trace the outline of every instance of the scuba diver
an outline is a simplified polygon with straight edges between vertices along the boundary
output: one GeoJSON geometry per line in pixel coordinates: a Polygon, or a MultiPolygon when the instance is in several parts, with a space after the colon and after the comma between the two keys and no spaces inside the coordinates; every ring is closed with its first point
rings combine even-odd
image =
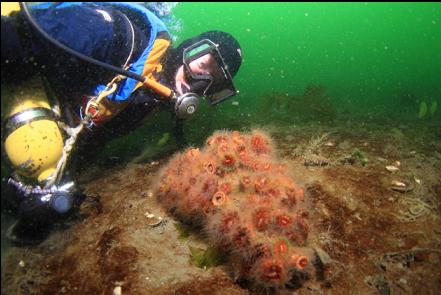
{"type": "Polygon", "coordinates": [[[240,46],[236,39],[228,33],[219,31],[209,31],[184,41],[177,48],[172,48],[170,36],[163,22],[143,5],[130,3],[99,3],[65,2],[28,4],[20,1],[20,10],[3,17],[2,3],[1,47],[2,82],[26,81],[32,75],[39,73],[43,80],[47,98],[28,98],[13,103],[2,125],[2,150],[13,171],[8,183],[14,192],[13,196],[18,212],[19,219],[8,231],[7,236],[10,240],[24,244],[35,244],[44,240],[55,220],[68,214],[83,197],[80,191],[67,170],[69,160],[75,151],[75,156],[92,155],[109,140],[125,135],[140,125],[143,119],[158,108],[169,110],[176,122],[175,134],[178,140],[183,140],[182,123],[197,111],[200,101],[203,97],[210,105],[215,105],[237,94],[232,78],[238,72],[242,59],[240,46]]]}

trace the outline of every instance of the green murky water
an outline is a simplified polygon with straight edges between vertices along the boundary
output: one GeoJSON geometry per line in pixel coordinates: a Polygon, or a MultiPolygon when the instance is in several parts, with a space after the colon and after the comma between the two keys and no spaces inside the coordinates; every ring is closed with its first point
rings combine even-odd
{"type": "Polygon", "coordinates": [[[353,120],[378,119],[390,119],[398,123],[409,120],[413,124],[423,124],[429,120],[440,120],[441,86],[441,5],[436,3],[238,3],[183,3],[175,8],[176,17],[182,20],[182,30],[178,35],[178,41],[207,30],[218,29],[230,32],[239,40],[243,50],[244,62],[234,82],[241,93],[232,100],[239,102],[239,106],[226,102],[215,111],[207,110],[192,121],[188,129],[235,128],[245,125],[262,124],[275,124],[282,116],[285,124],[301,123],[306,120],[321,121],[320,112],[306,118],[308,99],[293,102],[292,97],[302,95],[307,87],[314,85],[322,87],[333,113],[332,118],[349,118],[353,120]],[[272,92],[279,97],[285,95],[292,103],[269,103],[262,114],[262,104],[272,92]],[[423,117],[419,114],[422,102],[426,103],[427,109],[423,117]],[[300,113],[292,112],[298,105],[305,110],[300,113]]]}
{"type": "Polygon", "coordinates": [[[206,4],[184,3],[176,8],[176,16],[183,19],[182,39],[209,29],[220,29],[230,32],[240,40],[244,55],[244,64],[236,79],[238,87],[242,93],[239,99],[251,107],[261,95],[269,91],[299,93],[310,84],[322,84],[326,86],[336,106],[352,106],[356,109],[393,103],[406,93],[410,93],[421,98],[440,99],[441,89],[441,40],[441,5],[437,3],[281,3],[220,3],[206,4]]]}

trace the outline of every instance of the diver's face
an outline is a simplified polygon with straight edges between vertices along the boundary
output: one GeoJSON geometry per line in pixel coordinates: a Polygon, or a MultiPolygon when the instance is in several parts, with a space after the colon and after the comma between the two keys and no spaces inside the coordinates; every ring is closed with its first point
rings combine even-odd
{"type": "Polygon", "coordinates": [[[189,64],[189,66],[192,72],[196,74],[209,74],[212,72],[214,63],[214,58],[211,53],[204,55],[193,61],[189,64]]]}
{"type": "MultiPolygon", "coordinates": [[[[212,54],[209,53],[198,58],[191,62],[190,62],[189,66],[192,72],[199,75],[204,75],[209,74],[214,72],[215,66],[215,60],[212,54]]],[[[184,89],[190,90],[191,86],[189,85],[184,73],[184,66],[181,66],[178,70],[175,77],[175,87],[177,94],[181,95],[185,92],[184,89]]]]}

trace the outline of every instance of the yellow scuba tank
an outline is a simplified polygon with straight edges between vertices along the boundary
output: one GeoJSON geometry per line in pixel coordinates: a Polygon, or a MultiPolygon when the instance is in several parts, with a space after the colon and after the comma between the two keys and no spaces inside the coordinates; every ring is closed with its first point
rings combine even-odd
{"type": "Polygon", "coordinates": [[[1,2],[1,15],[4,16],[9,16],[12,12],[21,10],[20,9],[19,2],[1,2]]]}
{"type": "Polygon", "coordinates": [[[18,174],[27,177],[36,179],[40,182],[45,181],[55,170],[58,162],[62,155],[63,149],[63,137],[59,128],[56,122],[56,116],[50,107],[46,97],[42,97],[36,98],[32,97],[23,100],[13,106],[5,124],[5,137],[4,145],[6,154],[18,174]]]}

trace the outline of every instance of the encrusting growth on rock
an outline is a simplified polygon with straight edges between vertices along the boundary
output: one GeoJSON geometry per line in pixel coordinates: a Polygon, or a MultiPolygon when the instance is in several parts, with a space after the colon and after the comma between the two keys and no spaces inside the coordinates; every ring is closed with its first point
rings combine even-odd
{"type": "Polygon", "coordinates": [[[164,207],[182,221],[200,226],[211,243],[226,254],[234,275],[238,280],[250,283],[255,286],[281,288],[300,285],[302,280],[309,277],[312,271],[315,255],[313,250],[307,246],[307,241],[309,229],[308,212],[304,196],[304,190],[290,177],[287,166],[276,158],[272,141],[264,132],[254,129],[251,133],[227,132],[217,132],[207,139],[205,146],[201,149],[190,148],[183,152],[175,155],[161,172],[157,196],[164,207]]]}

